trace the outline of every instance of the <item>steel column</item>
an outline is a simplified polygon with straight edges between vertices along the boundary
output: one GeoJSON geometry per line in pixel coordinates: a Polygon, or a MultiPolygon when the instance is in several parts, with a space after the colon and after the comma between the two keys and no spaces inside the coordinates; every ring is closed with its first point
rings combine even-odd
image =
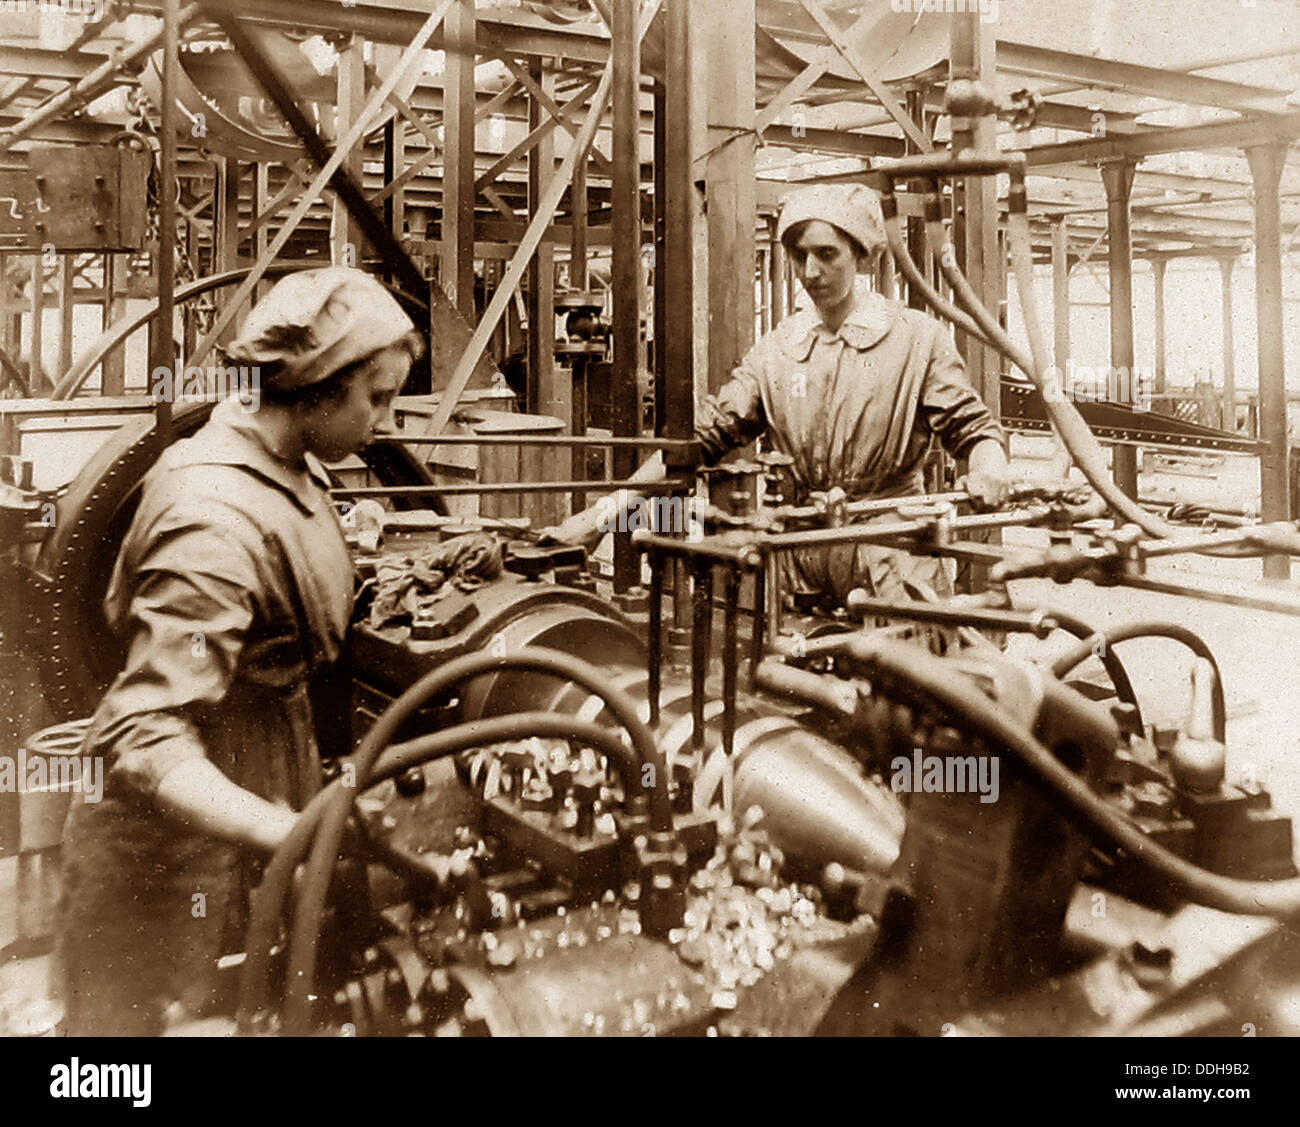
{"type": "Polygon", "coordinates": [[[1223,376],[1221,429],[1233,432],[1237,430],[1235,413],[1236,397],[1233,296],[1232,291],[1232,276],[1235,258],[1231,256],[1224,256],[1217,259],[1221,276],[1223,376]]]}
{"type": "Polygon", "coordinates": [[[1152,261],[1154,276],[1154,317],[1155,353],[1154,394],[1160,396],[1166,394],[1167,384],[1167,354],[1165,288],[1167,261],[1162,258],[1157,258],[1152,261]]]}
{"type": "MultiPolygon", "coordinates": [[[[1129,404],[1133,403],[1132,386],[1134,355],[1132,280],[1131,193],[1136,162],[1131,160],[1106,161],[1100,168],[1108,203],[1111,366],[1114,379],[1106,381],[1116,387],[1118,400],[1129,404]],[[1126,373],[1127,377],[1121,380],[1119,373],[1126,373]]],[[[1118,443],[1112,447],[1112,472],[1116,484],[1132,498],[1138,497],[1136,447],[1118,443]]]]}
{"type": "MultiPolygon", "coordinates": [[[[1288,148],[1286,144],[1273,144],[1246,149],[1254,185],[1254,200],[1259,383],[1259,432],[1264,445],[1261,457],[1261,515],[1264,522],[1290,520],[1289,473],[1289,449],[1285,373],[1284,317],[1282,279],[1282,242],[1279,191],[1280,179],[1288,148]]],[[[1277,555],[1264,558],[1263,573],[1266,578],[1289,578],[1291,569],[1289,557],[1277,555]]]]}

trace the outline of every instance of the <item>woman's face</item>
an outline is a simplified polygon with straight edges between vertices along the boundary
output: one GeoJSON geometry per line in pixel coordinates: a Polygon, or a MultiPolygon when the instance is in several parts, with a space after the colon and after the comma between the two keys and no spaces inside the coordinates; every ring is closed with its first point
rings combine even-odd
{"type": "Polygon", "coordinates": [[[302,427],[308,449],[324,462],[336,462],[363,449],[372,442],[377,432],[393,428],[392,404],[409,372],[411,357],[406,348],[394,347],[376,353],[352,374],[342,395],[315,405],[302,417],[302,427]]]}

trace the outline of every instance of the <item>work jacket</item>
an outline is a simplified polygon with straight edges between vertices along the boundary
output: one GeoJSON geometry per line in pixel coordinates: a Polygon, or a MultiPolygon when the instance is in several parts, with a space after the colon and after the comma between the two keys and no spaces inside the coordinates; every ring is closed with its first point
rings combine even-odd
{"type": "MultiPolygon", "coordinates": [[[[862,293],[838,330],[832,332],[815,310],[790,314],[753,346],[721,390],[704,400],[696,414],[696,436],[709,462],[765,433],[773,448],[793,458],[792,474],[802,494],[840,487],[854,500],[922,493],[924,460],[934,438],[959,459],[984,438],[1006,445],[1005,434],[970,384],[950,334],[937,320],[875,293],[862,293]]],[[[821,592],[841,603],[851,588],[861,585],[879,597],[905,597],[904,580],[918,580],[941,593],[949,585],[937,558],[918,559],[896,551],[853,545],[782,553],[783,583],[787,590],[821,592]]]]}
{"type": "Polygon", "coordinates": [[[323,692],[343,648],[353,599],[353,568],[319,462],[293,467],[272,455],[235,402],[220,403],[200,433],[169,448],[145,479],[141,501],[117,561],[104,607],[110,624],[128,642],[128,658],[94,715],[85,753],[105,758],[104,799],[97,804],[74,803],[66,829],[59,948],[70,1033],[158,1033],[167,1005],[178,1002],[188,1014],[204,1013],[215,1004],[217,957],[240,946],[253,859],[237,846],[198,833],[154,803],[159,784],[180,762],[205,756],[235,783],[272,802],[298,809],[321,787],[319,731],[337,729],[345,711],[327,721],[315,714],[326,697],[346,703],[346,691],[323,692]]]}

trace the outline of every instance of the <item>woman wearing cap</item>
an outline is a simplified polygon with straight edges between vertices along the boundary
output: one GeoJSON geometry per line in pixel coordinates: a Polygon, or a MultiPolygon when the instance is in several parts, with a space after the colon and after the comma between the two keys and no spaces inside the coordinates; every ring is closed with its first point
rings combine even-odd
{"type": "MultiPolygon", "coordinates": [[[[795,482],[805,492],[842,488],[852,500],[922,493],[922,467],[933,436],[953,455],[968,460],[967,488],[978,501],[994,506],[1005,501],[1009,482],[1004,433],[969,383],[949,332],[937,320],[880,295],[856,290],[855,275],[873,268],[886,243],[878,202],[872,190],[860,185],[823,185],[795,191],[783,206],[778,231],[795,273],[815,308],[788,316],[754,345],[726,384],[697,408],[695,436],[708,463],[766,433],[774,449],[792,457],[795,482]]],[[[939,560],[863,545],[782,553],[785,590],[823,592],[841,603],[855,585],[881,597],[905,597],[905,581],[919,582],[941,593],[949,588],[939,560]]],[[[602,510],[597,505],[569,519],[551,533],[558,540],[591,544],[598,538],[602,510]]],[[[638,480],[649,482],[665,476],[661,454],[638,469],[638,480]]]]}
{"type": "Polygon", "coordinates": [[[256,373],[261,399],[256,413],[226,399],[195,436],[170,446],[146,477],[139,506],[116,563],[105,605],[109,622],[129,644],[128,658],[94,715],[86,753],[105,757],[104,801],[74,805],[66,830],[58,952],[69,1033],[94,1036],[162,1033],[169,1018],[202,1014],[213,1005],[216,959],[241,944],[246,891],[255,862],[282,842],[300,808],[320,787],[320,751],[339,724],[323,721],[322,708],[343,645],[353,596],[353,571],[321,462],[338,460],[365,447],[391,415],[391,405],[422,345],[413,324],[382,285],[360,271],[333,267],[287,276],[254,309],[228,355],[256,373]]]}

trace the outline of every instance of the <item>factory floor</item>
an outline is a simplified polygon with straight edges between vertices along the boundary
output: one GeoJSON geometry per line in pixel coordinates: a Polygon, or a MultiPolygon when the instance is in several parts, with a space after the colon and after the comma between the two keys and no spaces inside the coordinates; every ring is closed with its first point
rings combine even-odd
{"type": "MultiPolygon", "coordinates": [[[[1017,608],[1052,607],[1067,610],[1102,629],[1136,621],[1165,620],[1187,625],[1203,636],[1218,657],[1223,671],[1228,723],[1228,780],[1233,781],[1245,775],[1258,779],[1271,794],[1277,811],[1300,820],[1300,617],[1156,593],[1099,587],[1081,581],[1064,586],[1045,580],[1023,580],[1010,585],[1017,608]]],[[[14,943],[18,935],[18,858],[0,858],[0,1036],[40,1034],[52,1028],[59,1012],[50,1001],[50,955],[36,943],[14,943]]],[[[1121,651],[1148,721],[1164,727],[1176,727],[1187,714],[1190,656],[1172,642],[1139,640],[1122,644],[1121,651]]],[[[1230,506],[1249,496],[1254,464],[1229,460],[1212,477],[1164,474],[1143,475],[1143,496],[1168,493],[1195,503],[1230,506]]],[[[1238,583],[1257,594],[1268,595],[1268,584],[1259,583],[1259,562],[1190,557],[1153,563],[1147,574],[1162,579],[1220,584],[1238,583]]],[[[1065,651],[1073,640],[1060,635],[1045,642],[1012,639],[1012,651],[1038,655],[1065,651]]],[[[1007,543],[1046,543],[1041,533],[1018,531],[1007,534],[1007,543]]]]}

